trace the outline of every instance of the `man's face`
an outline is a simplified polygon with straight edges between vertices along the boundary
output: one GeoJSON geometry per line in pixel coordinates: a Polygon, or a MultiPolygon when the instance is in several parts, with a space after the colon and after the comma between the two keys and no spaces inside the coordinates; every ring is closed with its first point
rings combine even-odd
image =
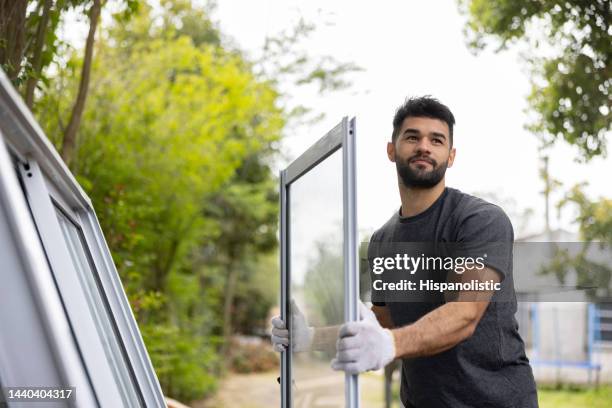
{"type": "Polygon", "coordinates": [[[387,150],[389,159],[396,164],[398,175],[405,186],[413,188],[431,188],[438,184],[444,177],[447,168],[452,166],[455,155],[455,149],[450,147],[449,128],[445,121],[424,117],[409,117],[404,120],[395,143],[388,143],[387,150]]]}

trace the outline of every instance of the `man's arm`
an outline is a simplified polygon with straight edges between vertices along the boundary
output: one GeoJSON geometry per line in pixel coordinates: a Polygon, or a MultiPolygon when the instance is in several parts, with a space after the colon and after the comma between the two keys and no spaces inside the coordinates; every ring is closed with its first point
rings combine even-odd
{"type": "MultiPolygon", "coordinates": [[[[324,350],[329,349],[330,346],[335,349],[339,331],[341,326],[316,327],[314,328],[314,332],[312,344],[312,349],[317,350],[324,350]]],[[[390,314],[389,309],[385,306],[379,306],[373,305],[371,309],[374,313],[378,321],[383,328],[391,329],[395,327],[390,314]]]]}
{"type": "MultiPolygon", "coordinates": [[[[335,351],[336,341],[338,339],[338,335],[341,325],[336,326],[320,327],[315,327],[312,344],[312,350],[328,350],[331,346],[335,351]]],[[[395,327],[390,314],[389,309],[385,306],[379,306],[373,305],[371,309],[374,313],[378,321],[383,328],[391,329],[395,327]]]]}
{"type": "MultiPolygon", "coordinates": [[[[341,325],[330,326],[312,327],[308,327],[305,318],[294,305],[294,310],[301,316],[294,321],[297,341],[297,347],[294,347],[294,351],[309,351],[313,350],[320,351],[335,351],[341,325]]],[[[289,333],[284,323],[279,316],[275,316],[271,322],[273,327],[271,339],[276,351],[283,351],[289,343],[289,333]]],[[[373,310],[382,327],[389,328],[394,328],[388,308],[382,306],[373,306],[373,310]]]]}
{"type": "Polygon", "coordinates": [[[443,305],[424,316],[416,322],[410,325],[392,330],[396,349],[396,358],[406,358],[433,355],[448,350],[472,335],[489,302],[454,302],[443,305]]]}
{"type": "Polygon", "coordinates": [[[341,325],[337,325],[335,326],[313,327],[313,338],[311,348],[311,350],[324,351],[335,351],[336,343],[341,325]]]}
{"type": "MultiPolygon", "coordinates": [[[[396,358],[407,358],[433,355],[448,350],[472,335],[488,306],[493,291],[485,292],[460,292],[457,297],[457,301],[444,304],[424,316],[413,324],[391,330],[395,341],[396,358]]],[[[500,282],[500,275],[492,269],[485,267],[482,271],[470,270],[461,275],[460,281],[468,282],[472,280],[500,282]]]]}
{"type": "Polygon", "coordinates": [[[371,309],[374,313],[378,321],[383,328],[389,329],[393,329],[395,326],[391,317],[390,312],[387,306],[381,306],[373,305],[371,309]]]}

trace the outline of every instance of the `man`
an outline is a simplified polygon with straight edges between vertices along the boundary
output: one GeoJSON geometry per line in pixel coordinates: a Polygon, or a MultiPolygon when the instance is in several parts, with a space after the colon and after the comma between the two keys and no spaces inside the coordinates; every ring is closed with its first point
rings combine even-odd
{"type": "MultiPolygon", "coordinates": [[[[509,219],[499,207],[445,186],[445,172],[454,162],[456,150],[453,146],[454,116],[447,107],[432,97],[410,98],[398,109],[394,117],[392,138],[387,147],[388,159],[396,164],[401,207],[371,238],[369,253],[376,246],[399,243],[505,243],[507,249],[487,258],[482,269],[472,268],[456,276],[460,281],[493,282],[499,290],[479,292],[461,291],[450,302],[448,296],[432,301],[375,301],[371,310],[361,304],[361,321],[344,324],[338,332],[337,353],[331,368],[354,374],[383,367],[396,358],[402,358],[401,400],[407,408],[468,407],[505,407],[528,408],[537,407],[537,394],[532,372],[526,356],[515,318],[516,302],[512,279],[512,254],[513,230],[509,219]]],[[[295,325],[292,340],[305,350],[317,337],[317,330],[308,327],[305,323],[295,325]]],[[[283,350],[288,344],[288,334],[282,321],[277,317],[273,319],[273,342],[277,350],[283,350]]]]}

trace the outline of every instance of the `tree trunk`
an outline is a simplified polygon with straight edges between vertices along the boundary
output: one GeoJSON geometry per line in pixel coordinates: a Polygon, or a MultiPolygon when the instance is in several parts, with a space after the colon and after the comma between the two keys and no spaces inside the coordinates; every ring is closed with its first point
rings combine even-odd
{"type": "Polygon", "coordinates": [[[227,279],[224,292],[223,321],[223,338],[224,340],[221,355],[227,357],[229,353],[229,345],[232,333],[232,315],[233,303],[237,280],[238,274],[237,264],[233,261],[233,257],[230,256],[227,266],[227,279]]]}
{"type": "Polygon", "coordinates": [[[17,80],[21,70],[25,46],[25,27],[27,6],[28,0],[0,0],[0,64],[13,84],[17,85],[17,80]]]}
{"type": "Polygon", "coordinates": [[[96,31],[102,5],[100,0],[93,0],[93,4],[90,11],[90,23],[88,35],[86,42],[84,59],[79,87],[77,97],[73,106],[69,122],[65,130],[63,140],[61,151],[61,156],[68,167],[70,166],[73,160],[76,148],[78,130],[84,109],[87,96],[93,57],[93,51],[96,31]]]}
{"type": "Polygon", "coordinates": [[[152,290],[164,293],[166,292],[166,283],[176,257],[180,243],[181,243],[180,235],[177,235],[172,241],[166,253],[166,257],[164,260],[163,256],[165,251],[160,249],[158,252],[158,256],[152,281],[152,290]]]}
{"type": "Polygon", "coordinates": [[[36,85],[41,75],[42,67],[42,56],[46,38],[47,29],[51,8],[53,1],[51,0],[45,0],[44,2],[41,19],[37,28],[36,37],[32,54],[32,72],[27,81],[25,95],[25,101],[27,106],[32,109],[36,85]]]}

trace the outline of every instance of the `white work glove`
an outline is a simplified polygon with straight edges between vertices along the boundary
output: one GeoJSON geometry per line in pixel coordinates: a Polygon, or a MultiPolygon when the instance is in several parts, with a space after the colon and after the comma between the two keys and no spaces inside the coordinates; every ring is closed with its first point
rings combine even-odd
{"type": "Polygon", "coordinates": [[[373,312],[360,301],[359,307],[360,311],[360,321],[346,323],[341,327],[336,345],[337,351],[336,358],[332,360],[332,370],[342,370],[350,374],[357,374],[365,371],[381,369],[393,360],[396,354],[394,340],[391,331],[382,327],[373,312]]]}
{"type": "MultiPolygon", "coordinates": [[[[291,303],[292,323],[292,350],[295,352],[301,352],[310,350],[314,332],[314,328],[308,326],[306,319],[297,306],[293,299],[291,303]]],[[[289,332],[286,328],[285,322],[278,316],[274,316],[271,321],[272,327],[273,325],[271,340],[275,351],[281,352],[285,351],[289,342],[289,332]]]]}

